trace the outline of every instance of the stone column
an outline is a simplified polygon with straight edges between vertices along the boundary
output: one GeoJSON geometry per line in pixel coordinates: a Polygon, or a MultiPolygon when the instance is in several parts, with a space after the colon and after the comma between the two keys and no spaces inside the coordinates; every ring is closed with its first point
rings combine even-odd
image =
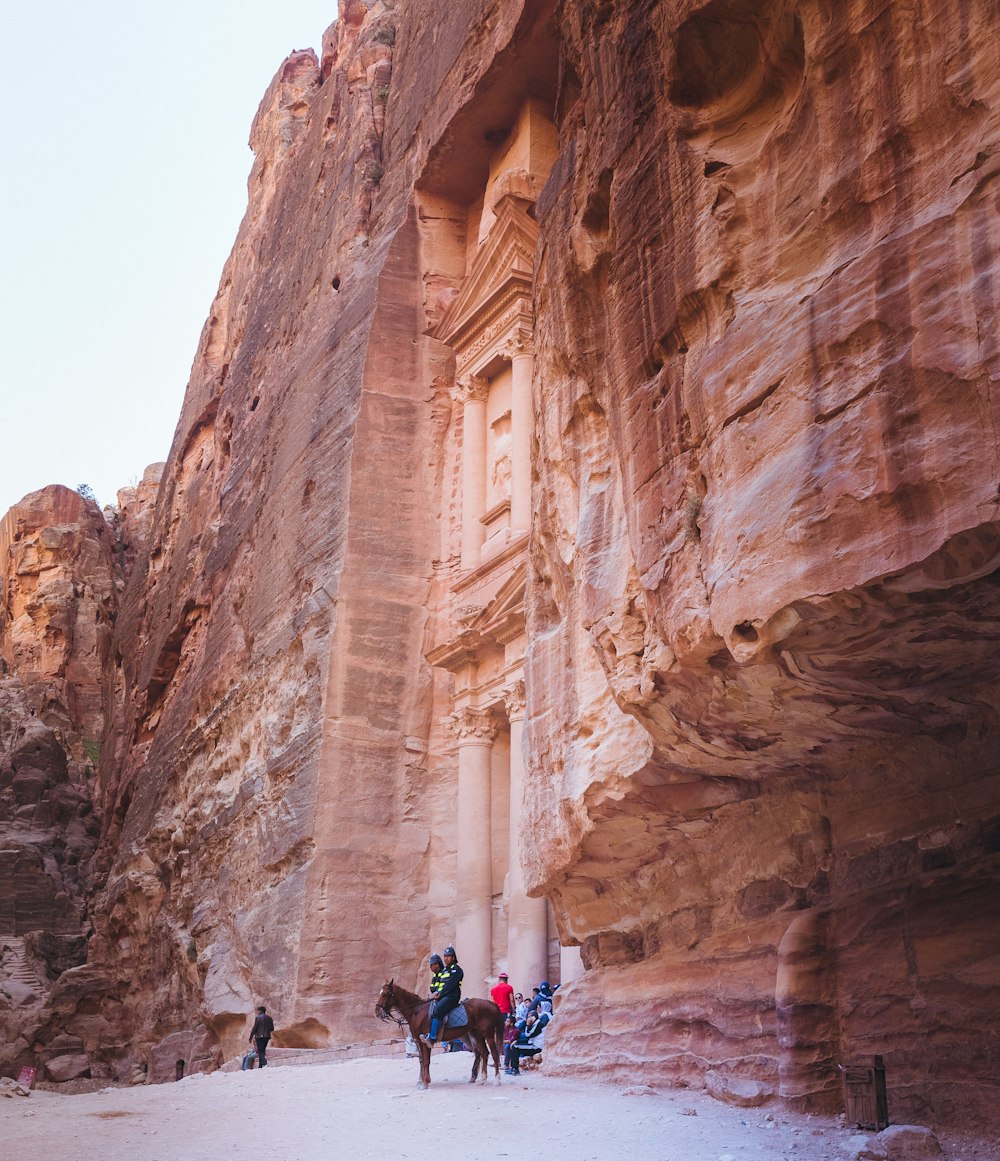
{"type": "Polygon", "coordinates": [[[529,530],[531,516],[531,473],[532,397],[533,357],[529,335],[520,332],[507,346],[505,352],[510,358],[512,369],[511,460],[511,529],[517,533],[529,530]]]}
{"type": "Polygon", "coordinates": [[[510,830],[508,884],[508,958],[510,981],[516,990],[530,996],[530,989],[547,978],[547,902],[545,898],[531,898],[526,894],[520,858],[525,767],[524,750],[525,689],[523,680],[519,680],[503,691],[510,725],[510,830]]]}
{"type": "Polygon", "coordinates": [[[451,715],[458,740],[458,818],[456,948],[464,973],[463,996],[489,997],[486,982],[492,967],[492,869],[491,846],[491,751],[497,728],[493,715],[488,711],[468,707],[451,715]]]}
{"type": "Polygon", "coordinates": [[[779,1053],[779,1095],[793,1107],[802,1111],[825,1111],[839,1106],[840,1087],[836,1064],[841,1049],[837,1011],[836,959],[831,949],[832,918],[828,912],[816,909],[795,913],[779,944],[775,990],[779,1053]]]}
{"type": "Polygon", "coordinates": [[[461,564],[464,571],[479,566],[485,531],[481,519],[486,509],[487,479],[487,438],[486,405],[489,388],[489,380],[476,376],[469,376],[457,382],[454,396],[463,406],[462,469],[462,519],[461,564]]]}

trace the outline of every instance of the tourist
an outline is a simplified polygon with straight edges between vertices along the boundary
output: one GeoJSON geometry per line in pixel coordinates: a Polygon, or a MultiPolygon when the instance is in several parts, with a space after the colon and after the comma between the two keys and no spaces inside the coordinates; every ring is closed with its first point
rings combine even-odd
{"type": "Polygon", "coordinates": [[[518,992],[514,996],[515,1004],[514,1014],[517,1022],[520,1023],[526,1018],[529,1005],[529,1001],[525,1000],[524,995],[518,992]]]}
{"type": "Polygon", "coordinates": [[[261,1005],[257,1008],[257,1014],[250,1033],[249,1042],[256,1046],[258,1063],[260,1068],[266,1067],[267,1063],[265,1054],[267,1045],[274,1031],[274,1024],[272,1019],[267,1013],[265,1006],[261,1005]]]}
{"type": "Polygon", "coordinates": [[[511,1014],[506,1017],[504,1028],[503,1049],[503,1062],[505,1069],[509,1069],[511,1065],[510,1054],[511,1056],[511,1048],[518,1035],[515,1016],[511,1014]]]}
{"type": "Polygon", "coordinates": [[[500,972],[499,981],[491,990],[491,998],[505,1017],[509,1016],[513,1011],[514,991],[508,980],[507,972],[500,972]]]}
{"type": "Polygon", "coordinates": [[[454,947],[448,946],[443,950],[444,966],[439,974],[441,988],[433,1007],[429,1034],[421,1034],[420,1040],[431,1048],[436,1046],[439,1027],[443,1028],[446,1015],[459,1004],[461,997],[461,988],[464,972],[458,963],[454,947]]]}
{"type": "Polygon", "coordinates": [[[543,1047],[545,1030],[551,1019],[549,1011],[542,1011],[529,1014],[527,1023],[521,1035],[511,1044],[509,1052],[510,1065],[505,1071],[506,1075],[516,1076],[520,1074],[520,1059],[540,1054],[543,1047]]]}
{"type": "Polygon", "coordinates": [[[528,1009],[529,1013],[537,1010],[542,1001],[552,1003],[552,999],[553,993],[548,981],[542,981],[538,988],[533,989],[533,998],[528,1009]]]}

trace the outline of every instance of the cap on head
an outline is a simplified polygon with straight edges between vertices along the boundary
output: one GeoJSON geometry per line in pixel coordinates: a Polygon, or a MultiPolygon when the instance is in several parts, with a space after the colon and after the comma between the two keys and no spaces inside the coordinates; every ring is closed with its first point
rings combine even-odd
{"type": "Polygon", "coordinates": [[[429,964],[443,966],[443,961],[440,955],[434,952],[429,958],[429,964]]]}
{"type": "Polygon", "coordinates": [[[443,954],[444,956],[453,958],[457,958],[456,953],[454,947],[449,945],[444,949],[443,954]]]}
{"type": "Polygon", "coordinates": [[[266,1007],[263,1005],[259,1005],[257,1009],[258,1013],[266,1013],[266,1007]]]}
{"type": "Polygon", "coordinates": [[[500,974],[499,972],[499,979],[502,980],[507,980],[509,975],[505,972],[501,972],[500,974]]]}
{"type": "Polygon", "coordinates": [[[549,985],[548,981],[542,981],[540,985],[540,989],[548,989],[549,985]]]}

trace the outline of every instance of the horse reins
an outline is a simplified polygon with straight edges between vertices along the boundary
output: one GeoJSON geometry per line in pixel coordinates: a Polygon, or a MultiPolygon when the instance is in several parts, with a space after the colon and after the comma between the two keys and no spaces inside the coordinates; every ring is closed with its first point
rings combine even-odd
{"type": "MultiPolygon", "coordinates": [[[[390,1019],[394,1019],[400,1029],[406,1024],[409,1025],[409,1018],[403,1015],[394,991],[392,991],[392,1003],[384,1009],[390,1019]],[[401,1014],[395,1017],[392,1013],[392,1008],[396,1008],[401,1014]]],[[[427,999],[419,1002],[417,1006],[412,1010],[414,1014],[421,1007],[434,1002],[433,999],[427,999]]]]}

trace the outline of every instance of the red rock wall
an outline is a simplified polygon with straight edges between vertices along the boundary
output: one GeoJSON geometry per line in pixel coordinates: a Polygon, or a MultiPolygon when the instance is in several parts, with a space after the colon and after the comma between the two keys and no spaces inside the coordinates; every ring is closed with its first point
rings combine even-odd
{"type": "MultiPolygon", "coordinates": [[[[449,901],[427,899],[431,816],[448,813],[424,766],[433,684],[422,655],[436,546],[437,416],[418,338],[425,326],[415,213],[409,205],[414,159],[448,120],[462,90],[443,83],[478,16],[470,4],[439,30],[419,7],[396,15],[391,5],[346,3],[321,55],[295,53],[283,64],[262,103],[250,137],[255,153],[248,210],[202,338],[150,533],[119,618],[121,700],[108,740],[118,749],[102,788],[109,818],[100,855],[107,881],[96,902],[91,964],[115,980],[105,1067],[125,1076],[141,1060],[155,1080],[168,1077],[178,1052],[197,1070],[236,1050],[246,1034],[247,1013],[262,999],[275,1014],[281,1044],[307,1046],[380,1034],[370,1015],[380,974],[400,973],[415,984],[430,926],[449,901]],[[395,43],[409,64],[403,82],[396,82],[395,43]],[[429,57],[425,37],[442,39],[429,57]]],[[[445,826],[437,853],[454,846],[445,826]]]]}
{"type": "Polygon", "coordinates": [[[735,1100],[774,1093],[808,1105],[838,1100],[834,1062],[877,1051],[886,1055],[894,1116],[991,1116],[998,956],[997,567],[996,335],[998,70],[991,4],[709,3],[575,5],[564,10],[565,80],[560,160],[541,202],[539,423],[529,676],[529,742],[536,768],[530,865],[533,882],[553,892],[563,931],[581,942],[590,972],[564,997],[550,1063],[704,1083],[735,1100]]]}
{"type": "Polygon", "coordinates": [[[436,610],[448,352],[426,335],[454,281],[454,253],[441,240],[483,192],[489,158],[527,97],[552,108],[560,154],[537,207],[535,470],[529,608],[527,877],[552,898],[563,939],[582,944],[588,973],[564,992],[545,1064],[703,1084],[726,1100],[830,1103],[837,1061],[877,1050],[887,1057],[895,1115],[987,1116],[997,998],[996,571],[1000,565],[994,432],[997,84],[990,4],[747,0],[454,4],[344,2],[321,56],[297,52],[281,66],[253,126],[249,208],[206,325],[149,533],[119,618],[116,714],[106,735],[101,791],[105,818],[90,965],[65,975],[55,1008],[120,1076],[142,1061],[155,1080],[234,1052],[254,1001],[267,1001],[288,1044],[362,1038],[381,974],[415,977],[431,933],[450,930],[454,757],[440,742],[441,683],[422,659],[436,610]]]}
{"type": "Polygon", "coordinates": [[[63,487],[55,485],[24,497],[0,523],[0,901],[0,1068],[6,1072],[31,1059],[30,1046],[43,1022],[41,1003],[58,971],[83,957],[83,935],[87,926],[85,903],[100,826],[92,801],[103,727],[104,693],[110,668],[111,633],[117,601],[118,565],[114,538],[96,504],[63,487]]]}

